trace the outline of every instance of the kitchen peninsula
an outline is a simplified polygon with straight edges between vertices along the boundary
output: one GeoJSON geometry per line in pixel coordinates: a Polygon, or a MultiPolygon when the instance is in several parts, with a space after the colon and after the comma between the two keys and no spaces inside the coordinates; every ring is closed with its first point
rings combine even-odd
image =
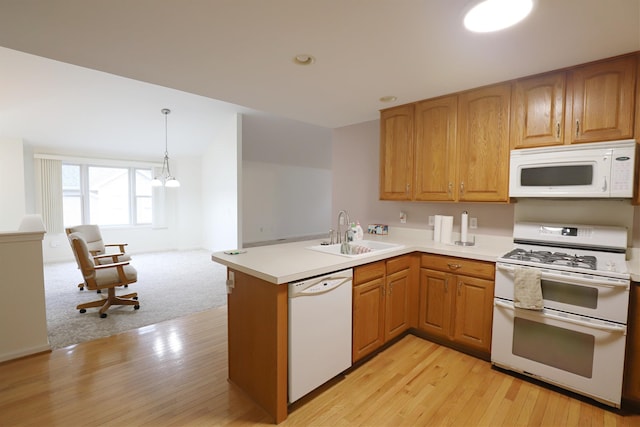
{"type": "Polygon", "coordinates": [[[491,263],[511,248],[512,242],[510,237],[489,236],[476,236],[476,246],[465,247],[434,243],[429,230],[392,229],[388,236],[367,235],[366,239],[401,244],[397,249],[351,257],[322,253],[307,248],[320,244],[319,240],[250,248],[239,254],[213,253],[212,260],[228,267],[228,344],[229,380],[240,388],[259,405],[265,409],[277,424],[287,418],[288,308],[288,288],[287,283],[414,253],[426,253],[477,260],[491,263]]]}

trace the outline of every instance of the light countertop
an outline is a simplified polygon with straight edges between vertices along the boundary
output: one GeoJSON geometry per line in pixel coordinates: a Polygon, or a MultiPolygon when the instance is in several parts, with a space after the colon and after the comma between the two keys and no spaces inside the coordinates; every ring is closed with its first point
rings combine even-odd
{"type": "MultiPolygon", "coordinates": [[[[275,284],[283,284],[333,272],[413,252],[423,252],[493,262],[513,248],[512,236],[475,235],[476,244],[472,246],[460,246],[432,242],[432,231],[428,230],[401,228],[390,228],[388,236],[365,234],[365,240],[370,240],[402,244],[402,248],[355,257],[349,257],[324,253],[308,249],[308,247],[320,244],[323,240],[309,240],[243,249],[243,253],[230,255],[220,252],[212,253],[212,260],[226,266],[275,284]]],[[[633,281],[640,282],[640,250],[632,247],[629,251],[627,266],[633,281]]]]}
{"type": "Polygon", "coordinates": [[[475,245],[466,247],[432,242],[431,231],[398,228],[390,230],[390,234],[385,236],[365,234],[365,240],[371,240],[401,244],[402,248],[355,257],[348,257],[323,253],[307,248],[319,244],[324,240],[313,240],[280,244],[243,249],[244,253],[233,255],[217,252],[212,255],[212,260],[231,268],[275,284],[281,284],[329,273],[417,251],[493,262],[512,248],[512,237],[477,235],[475,245]]]}

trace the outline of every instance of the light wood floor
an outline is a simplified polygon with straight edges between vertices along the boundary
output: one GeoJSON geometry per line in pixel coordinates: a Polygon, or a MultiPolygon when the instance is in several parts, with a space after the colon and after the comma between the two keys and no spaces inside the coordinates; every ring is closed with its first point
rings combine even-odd
{"type": "MultiPolygon", "coordinates": [[[[0,426],[28,425],[41,426],[117,426],[268,425],[267,415],[227,381],[226,308],[223,307],[118,335],[15,361],[0,364],[0,426]]],[[[640,426],[640,415],[623,415],[492,369],[489,363],[408,335],[398,343],[294,408],[283,425],[452,426],[640,426]]]]}

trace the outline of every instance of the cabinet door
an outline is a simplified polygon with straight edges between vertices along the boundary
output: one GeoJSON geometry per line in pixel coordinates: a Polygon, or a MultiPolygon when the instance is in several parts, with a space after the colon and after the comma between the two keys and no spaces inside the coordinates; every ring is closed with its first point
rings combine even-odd
{"type": "Polygon", "coordinates": [[[353,346],[352,357],[354,362],[365,356],[380,347],[384,342],[384,309],[384,288],[385,284],[383,278],[379,278],[361,285],[355,286],[353,292],[353,346]]]}
{"type": "Polygon", "coordinates": [[[508,198],[509,135],[509,124],[511,84],[501,84],[462,93],[459,97],[458,132],[458,148],[459,154],[458,173],[459,201],[483,201],[506,202],[508,198]]]}
{"type": "Polygon", "coordinates": [[[466,346],[489,353],[491,346],[491,335],[493,308],[494,283],[492,281],[464,276],[457,276],[455,287],[455,323],[453,336],[455,341],[466,346]]]}
{"type": "Polygon", "coordinates": [[[413,181],[414,167],[413,169],[414,134],[413,105],[407,105],[381,111],[380,127],[380,200],[411,200],[413,195],[411,185],[413,181]]]}
{"type": "Polygon", "coordinates": [[[452,294],[451,287],[455,286],[455,277],[442,272],[425,269],[421,269],[420,277],[419,302],[419,319],[418,328],[423,331],[437,337],[445,338],[449,338],[450,333],[452,294]]]}
{"type": "Polygon", "coordinates": [[[408,305],[409,301],[410,277],[410,270],[406,269],[401,271],[388,275],[386,279],[386,295],[385,318],[385,342],[400,335],[409,328],[409,309],[408,305]]]}
{"type": "Polygon", "coordinates": [[[514,83],[513,90],[511,144],[512,148],[524,148],[553,145],[560,145],[564,143],[564,121],[565,87],[566,77],[565,73],[561,72],[520,80],[514,83]]]}
{"type": "Polygon", "coordinates": [[[457,112],[457,96],[450,96],[417,103],[415,107],[416,165],[415,172],[414,199],[422,201],[455,201],[457,196],[456,174],[457,154],[456,150],[457,112]]]}
{"type": "Polygon", "coordinates": [[[632,56],[615,60],[607,61],[575,68],[570,74],[570,79],[572,99],[572,117],[569,123],[571,143],[594,142],[629,138],[633,136],[635,99],[636,57],[632,56]]]}

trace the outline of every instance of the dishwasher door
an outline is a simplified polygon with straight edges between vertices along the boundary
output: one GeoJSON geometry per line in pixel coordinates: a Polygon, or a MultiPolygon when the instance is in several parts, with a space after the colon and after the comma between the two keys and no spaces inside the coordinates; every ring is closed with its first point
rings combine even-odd
{"type": "Polygon", "coordinates": [[[348,269],[327,275],[289,284],[288,353],[288,401],[292,403],[350,367],[352,363],[352,270],[348,269]]]}

